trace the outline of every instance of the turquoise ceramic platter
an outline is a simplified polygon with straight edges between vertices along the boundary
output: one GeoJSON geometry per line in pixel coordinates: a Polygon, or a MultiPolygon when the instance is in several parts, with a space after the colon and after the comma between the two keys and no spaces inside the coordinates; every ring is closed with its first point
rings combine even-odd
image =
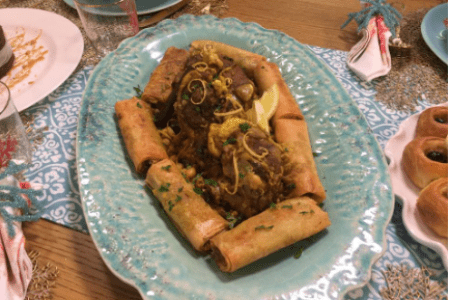
{"type": "Polygon", "coordinates": [[[82,99],[77,136],[77,158],[78,176],[83,208],[90,233],[104,261],[118,277],[137,288],[144,299],[341,299],[347,291],[363,285],[370,279],[371,266],[385,251],[385,230],[393,212],[394,199],[384,155],[361,112],[334,75],[309,49],[281,32],[265,29],[254,23],[244,23],[234,18],[220,19],[210,16],[185,15],[175,20],[166,20],[121,43],[118,49],[104,58],[91,74],[82,99]],[[319,174],[328,194],[324,207],[329,214],[332,225],[305,248],[300,258],[294,257],[303,244],[300,242],[270,255],[231,274],[222,273],[209,257],[195,253],[170,222],[149,190],[145,186],[143,178],[135,173],[126,152],[115,119],[114,104],[119,100],[133,97],[137,86],[143,88],[168,47],[189,48],[190,42],[197,39],[209,39],[223,42],[261,54],[278,64],[285,79],[307,120],[313,149],[319,174]]]}
{"type": "Polygon", "coordinates": [[[431,9],[425,16],[422,22],[421,27],[421,32],[424,39],[427,44],[434,53],[444,62],[448,65],[448,30],[447,26],[448,20],[448,3],[443,3],[431,9]]]}

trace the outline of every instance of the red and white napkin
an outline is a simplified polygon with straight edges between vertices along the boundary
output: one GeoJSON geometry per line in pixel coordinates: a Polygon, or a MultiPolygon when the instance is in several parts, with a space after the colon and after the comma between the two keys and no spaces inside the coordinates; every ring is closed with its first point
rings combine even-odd
{"type": "MultiPolygon", "coordinates": [[[[22,229],[21,222],[13,222],[13,225],[15,234],[12,238],[9,234],[7,224],[0,214],[0,299],[5,300],[23,300],[26,296],[28,287],[32,277],[33,266],[31,261],[25,250],[25,238],[22,229]]],[[[19,186],[19,182],[12,176],[7,176],[2,182],[2,184],[14,185],[19,186]]],[[[21,213],[19,209],[7,207],[6,209],[8,213],[17,215],[21,213]]]]}
{"type": "Polygon", "coordinates": [[[347,58],[347,65],[358,77],[365,81],[370,81],[378,77],[388,74],[391,69],[391,58],[389,50],[389,40],[392,34],[384,22],[383,16],[377,15],[370,20],[367,28],[361,28],[362,38],[350,51],[347,58]]]}

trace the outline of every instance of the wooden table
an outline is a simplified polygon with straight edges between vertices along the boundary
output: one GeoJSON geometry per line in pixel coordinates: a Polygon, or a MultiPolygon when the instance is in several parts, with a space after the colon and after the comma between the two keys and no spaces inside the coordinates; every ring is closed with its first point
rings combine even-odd
{"type": "MultiPolygon", "coordinates": [[[[122,300],[127,299],[141,299],[139,293],[133,288],[119,280],[106,266],[100,256],[90,236],[45,220],[41,220],[37,222],[25,223],[23,227],[27,239],[27,250],[36,250],[40,253],[39,260],[44,263],[48,262],[58,267],[59,275],[53,293],[53,299],[63,300],[112,299],[122,300]]],[[[343,31],[339,28],[347,19],[347,13],[359,11],[361,7],[358,0],[340,0],[336,1],[324,0],[271,0],[261,1],[239,0],[228,0],[229,9],[224,17],[235,17],[245,22],[255,22],[268,29],[275,29],[283,32],[303,43],[328,48],[347,51],[358,41],[357,26],[355,22],[350,23],[343,31]]],[[[404,5],[404,13],[426,7],[433,7],[443,2],[438,0],[400,0],[404,5]]]]}

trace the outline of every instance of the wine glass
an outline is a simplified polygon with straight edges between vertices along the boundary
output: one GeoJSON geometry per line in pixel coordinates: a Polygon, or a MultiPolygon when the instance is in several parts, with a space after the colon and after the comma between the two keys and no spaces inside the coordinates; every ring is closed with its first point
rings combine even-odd
{"type": "Polygon", "coordinates": [[[0,173],[4,172],[4,171],[11,161],[18,165],[31,163],[31,147],[24,126],[17,110],[12,100],[10,91],[6,84],[0,81],[0,173]]]}

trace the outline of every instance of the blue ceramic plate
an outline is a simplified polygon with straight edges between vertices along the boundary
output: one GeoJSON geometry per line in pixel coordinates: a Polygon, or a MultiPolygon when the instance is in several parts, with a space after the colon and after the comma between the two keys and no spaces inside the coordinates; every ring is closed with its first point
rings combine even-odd
{"type": "MultiPolygon", "coordinates": [[[[147,14],[156,12],[164,9],[174,5],[181,1],[182,0],[135,0],[137,13],[139,15],[147,14]]],[[[74,8],[76,8],[74,3],[73,0],[64,0],[65,3],[74,8]]],[[[120,12],[111,11],[110,15],[111,14],[114,15],[119,14],[123,14],[120,12]]]]}
{"type": "Polygon", "coordinates": [[[421,32],[424,39],[427,44],[434,53],[444,62],[448,65],[448,29],[444,22],[448,17],[448,3],[444,3],[435,7],[428,12],[425,16],[422,22],[421,27],[421,32]]]}
{"type": "Polygon", "coordinates": [[[175,20],[166,20],[123,42],[116,51],[105,57],[91,74],[83,96],[77,133],[77,163],[82,204],[90,233],[105,262],[117,276],[137,288],[144,299],[314,299],[341,299],[346,292],[363,285],[369,280],[371,266],[385,251],[385,230],[393,212],[394,199],[384,155],[357,106],[328,68],[307,48],[283,33],[265,29],[254,23],[243,23],[234,18],[220,19],[210,16],[197,17],[185,15],[175,20]],[[263,55],[280,66],[283,75],[307,120],[313,149],[315,153],[319,173],[328,195],[324,209],[329,212],[332,225],[304,250],[301,259],[293,257],[302,243],[294,244],[231,274],[222,273],[209,257],[196,254],[169,221],[157,201],[144,186],[144,180],[133,171],[132,163],[128,158],[115,120],[114,105],[118,100],[129,98],[135,94],[133,87],[143,87],[169,45],[188,49],[190,42],[197,39],[210,39],[225,42],[263,55]]]}

